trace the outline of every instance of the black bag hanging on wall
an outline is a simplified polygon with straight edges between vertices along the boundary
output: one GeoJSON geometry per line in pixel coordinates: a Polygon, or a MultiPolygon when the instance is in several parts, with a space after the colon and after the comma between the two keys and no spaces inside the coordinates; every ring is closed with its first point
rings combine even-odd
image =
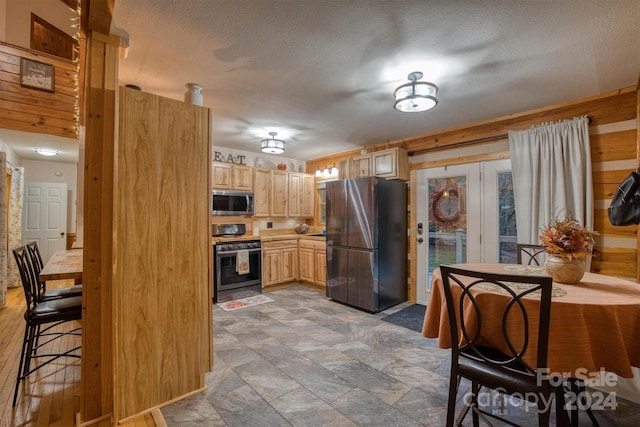
{"type": "Polygon", "coordinates": [[[627,178],[619,185],[615,195],[608,210],[609,219],[612,225],[617,226],[624,226],[640,223],[640,194],[639,190],[640,178],[640,167],[637,172],[631,172],[627,178]]]}

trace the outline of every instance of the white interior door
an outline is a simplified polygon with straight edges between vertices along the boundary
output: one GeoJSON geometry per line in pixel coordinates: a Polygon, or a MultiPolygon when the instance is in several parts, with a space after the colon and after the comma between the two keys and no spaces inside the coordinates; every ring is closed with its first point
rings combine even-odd
{"type": "Polygon", "coordinates": [[[492,262],[515,263],[515,249],[516,235],[510,159],[419,170],[416,176],[417,191],[416,212],[417,227],[412,234],[417,240],[417,302],[423,304],[428,303],[431,281],[431,273],[440,265],[471,262],[492,262]]]}
{"type": "Polygon", "coordinates": [[[66,249],[67,217],[67,183],[50,183],[28,182],[25,186],[23,224],[24,239],[27,243],[33,241],[37,242],[45,264],[54,252],[66,249]]]}

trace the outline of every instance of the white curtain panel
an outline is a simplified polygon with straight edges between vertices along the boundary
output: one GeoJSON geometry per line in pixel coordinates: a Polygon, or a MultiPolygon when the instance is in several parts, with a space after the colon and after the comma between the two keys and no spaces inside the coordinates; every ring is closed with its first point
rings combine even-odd
{"type": "Polygon", "coordinates": [[[540,230],[555,217],[562,219],[571,211],[580,223],[593,231],[593,192],[588,121],[586,117],[554,123],[544,124],[525,130],[508,132],[511,156],[518,243],[539,244],[540,230]]]}
{"type": "Polygon", "coordinates": [[[9,288],[21,286],[21,280],[18,269],[13,256],[12,250],[23,245],[22,226],[23,197],[24,177],[24,167],[12,167],[11,184],[8,223],[8,247],[9,251],[8,256],[7,283],[9,288]]]}

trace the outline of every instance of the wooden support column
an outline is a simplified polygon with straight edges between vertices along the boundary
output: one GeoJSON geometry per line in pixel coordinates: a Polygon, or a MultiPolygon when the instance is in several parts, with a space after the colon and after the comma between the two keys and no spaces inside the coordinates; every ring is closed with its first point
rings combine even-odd
{"type": "Polygon", "coordinates": [[[119,38],[89,31],[87,35],[86,81],[85,94],[86,143],[84,166],[84,229],[83,320],[81,372],[81,420],[85,422],[108,416],[113,411],[112,340],[112,251],[114,150],[116,142],[117,106],[117,73],[119,38]]]}
{"type": "MultiPolygon", "coordinates": [[[[638,84],[636,88],[636,100],[637,98],[636,107],[636,166],[640,166],[640,76],[639,74],[638,84]]],[[[640,282],[640,233],[638,233],[638,226],[636,229],[637,240],[636,251],[636,281],[640,282]]]]}

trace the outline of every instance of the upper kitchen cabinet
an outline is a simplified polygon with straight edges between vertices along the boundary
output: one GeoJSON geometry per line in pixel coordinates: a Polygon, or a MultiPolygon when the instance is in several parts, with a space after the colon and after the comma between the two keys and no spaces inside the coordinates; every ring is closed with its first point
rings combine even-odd
{"type": "Polygon", "coordinates": [[[302,189],[302,173],[289,173],[288,176],[288,215],[291,217],[300,217],[300,205],[302,189]]]}
{"type": "Polygon", "coordinates": [[[315,179],[312,174],[253,168],[254,217],[293,218],[314,218],[315,179]]]}
{"type": "Polygon", "coordinates": [[[252,191],[253,189],[253,176],[251,167],[244,165],[237,165],[219,162],[212,162],[212,180],[211,187],[217,189],[252,191]]]}
{"type": "Polygon", "coordinates": [[[406,150],[397,147],[378,151],[368,154],[364,154],[345,159],[339,160],[339,179],[349,179],[373,176],[389,179],[402,180],[409,180],[409,174],[408,155],[406,150]]]}
{"type": "Polygon", "coordinates": [[[254,168],[253,174],[254,186],[253,184],[254,200],[254,217],[287,217],[287,202],[288,192],[287,194],[288,183],[287,172],[283,171],[254,168]]]}
{"type": "Polygon", "coordinates": [[[288,179],[287,172],[278,170],[272,170],[271,173],[270,202],[271,202],[270,209],[270,217],[287,217],[288,179]]]}
{"type": "Polygon", "coordinates": [[[356,178],[367,177],[371,176],[371,156],[368,154],[363,155],[355,156],[349,159],[349,178],[356,178]]]}
{"type": "Polygon", "coordinates": [[[253,172],[254,210],[254,217],[269,217],[270,213],[270,197],[269,197],[271,182],[271,171],[266,169],[254,168],[253,172]]]}
{"type": "Polygon", "coordinates": [[[339,170],[339,174],[338,178],[341,179],[348,179],[349,177],[349,166],[350,160],[349,158],[339,159],[338,166],[339,170]]]}
{"type": "Polygon", "coordinates": [[[314,218],[314,200],[315,177],[311,174],[302,174],[302,188],[300,200],[301,207],[300,210],[301,217],[306,218],[314,218]]]}
{"type": "Polygon", "coordinates": [[[233,189],[232,185],[233,173],[231,164],[217,162],[213,162],[212,173],[212,188],[221,189],[233,189]]]}
{"type": "Polygon", "coordinates": [[[237,190],[249,191],[253,191],[253,177],[252,168],[248,166],[242,165],[233,165],[233,188],[237,190]]]}
{"type": "Polygon", "coordinates": [[[313,218],[314,214],[314,186],[315,180],[313,175],[309,174],[290,172],[288,175],[288,216],[292,218],[313,218]]]}
{"type": "Polygon", "coordinates": [[[373,170],[373,176],[389,179],[408,180],[409,178],[408,158],[407,151],[399,148],[392,148],[389,149],[378,151],[371,154],[373,170]]]}

